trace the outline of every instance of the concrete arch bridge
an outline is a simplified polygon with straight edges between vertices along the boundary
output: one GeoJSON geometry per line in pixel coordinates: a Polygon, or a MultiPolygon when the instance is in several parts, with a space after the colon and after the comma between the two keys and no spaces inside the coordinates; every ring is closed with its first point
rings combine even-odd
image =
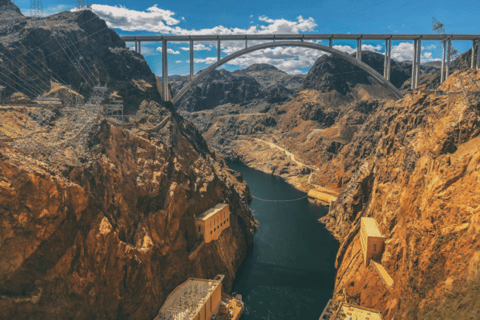
{"type": "MultiPolygon", "coordinates": [[[[141,54],[141,42],[162,42],[162,60],[163,96],[165,101],[169,100],[168,87],[168,42],[190,42],[190,81],[170,100],[174,104],[191,88],[207,76],[210,72],[236,58],[258,50],[277,47],[303,47],[317,50],[335,55],[351,63],[367,72],[384,87],[389,90],[398,98],[402,97],[401,92],[390,82],[391,40],[413,40],[414,50],[412,68],[412,77],[411,86],[413,90],[417,87],[420,71],[420,62],[422,49],[421,40],[440,40],[437,35],[412,35],[358,34],[298,34],[278,35],[273,35],[216,35],[194,36],[126,36],[121,38],[126,42],[135,42],[135,50],[141,54]],[[361,53],[362,40],[385,40],[384,75],[380,74],[361,60],[362,52],[361,53]],[[194,76],[194,61],[193,57],[194,47],[194,41],[217,41],[217,62],[204,69],[198,74],[194,76]],[[357,40],[357,52],[355,58],[341,51],[334,49],[332,45],[334,39],[341,40],[357,40]],[[245,48],[221,59],[221,41],[238,41],[245,40],[245,48]],[[248,40],[271,40],[271,42],[252,46],[248,46],[248,40]],[[304,40],[329,40],[329,46],[322,45],[304,40]]],[[[448,35],[441,41],[443,45],[442,73],[442,82],[448,76],[450,61],[449,56],[444,55],[452,40],[468,40],[473,41],[471,61],[471,68],[480,68],[480,35],[448,35]],[[475,47],[477,55],[475,60],[475,47]]]]}

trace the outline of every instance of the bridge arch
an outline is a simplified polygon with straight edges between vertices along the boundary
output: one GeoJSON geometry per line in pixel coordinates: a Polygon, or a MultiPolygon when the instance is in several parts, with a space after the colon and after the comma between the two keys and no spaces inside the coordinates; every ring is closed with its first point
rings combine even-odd
{"type": "Polygon", "coordinates": [[[383,86],[394,94],[398,99],[402,98],[402,94],[393,84],[372,68],[366,64],[356,59],[345,53],[327,46],[309,42],[291,41],[280,41],[278,42],[267,43],[249,47],[238,51],[218,61],[202,71],[192,80],[183,87],[172,99],[172,103],[176,104],[179,100],[190,88],[198,83],[208,75],[208,74],[222,65],[236,58],[249,53],[263,49],[277,47],[302,47],[314,49],[336,55],[362,69],[372,76],[383,86]]]}

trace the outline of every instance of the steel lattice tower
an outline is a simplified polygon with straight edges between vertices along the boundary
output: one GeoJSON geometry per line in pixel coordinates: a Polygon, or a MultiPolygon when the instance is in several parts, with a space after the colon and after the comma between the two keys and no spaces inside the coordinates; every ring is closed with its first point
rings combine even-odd
{"type": "Polygon", "coordinates": [[[77,5],[75,6],[79,9],[81,9],[85,7],[85,3],[84,0],[77,0],[77,5]]]}
{"type": "Polygon", "coordinates": [[[43,11],[42,0],[31,0],[30,8],[30,12],[31,16],[36,17],[42,17],[43,15],[43,11]]]}

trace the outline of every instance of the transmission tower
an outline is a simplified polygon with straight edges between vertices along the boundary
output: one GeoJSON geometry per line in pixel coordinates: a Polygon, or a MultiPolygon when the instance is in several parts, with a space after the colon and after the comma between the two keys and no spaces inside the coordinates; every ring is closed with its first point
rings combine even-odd
{"type": "Polygon", "coordinates": [[[84,0],[77,0],[77,6],[76,4],[77,9],[81,9],[85,7],[85,3],[84,0]]]}
{"type": "Polygon", "coordinates": [[[432,29],[439,35],[440,42],[443,46],[442,70],[441,79],[441,83],[443,83],[444,79],[449,76],[450,61],[454,60],[458,55],[458,50],[453,47],[451,43],[451,39],[446,35],[445,29],[445,25],[438,20],[433,16],[432,23],[432,29]],[[447,62],[446,67],[446,77],[444,78],[443,67],[444,62],[446,57],[447,62]]]}
{"type": "Polygon", "coordinates": [[[31,16],[36,17],[42,17],[43,15],[43,11],[42,0],[31,0],[30,8],[30,12],[31,16]]]}

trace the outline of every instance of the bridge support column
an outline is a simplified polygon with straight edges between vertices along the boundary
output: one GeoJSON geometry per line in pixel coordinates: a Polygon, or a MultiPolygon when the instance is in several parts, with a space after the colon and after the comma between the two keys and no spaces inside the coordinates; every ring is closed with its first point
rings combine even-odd
{"type": "Polygon", "coordinates": [[[249,40],[245,39],[245,49],[249,48],[248,47],[248,41],[249,40]]]}
{"type": "Polygon", "coordinates": [[[416,70],[417,54],[417,44],[418,40],[416,38],[414,41],[414,50],[412,62],[412,67],[411,84],[411,88],[412,90],[415,89],[416,70]]]}
{"type": "Polygon", "coordinates": [[[391,69],[391,37],[388,41],[388,53],[387,70],[387,80],[390,81],[391,69]]]}
{"type": "Polygon", "coordinates": [[[141,54],[141,41],[138,41],[138,53],[141,54]]]}
{"type": "Polygon", "coordinates": [[[446,42],[444,41],[442,41],[443,52],[442,55],[441,73],[441,78],[440,83],[443,83],[445,79],[445,67],[446,49],[446,42]]]}
{"type": "Polygon", "coordinates": [[[357,60],[361,61],[361,51],[362,41],[361,39],[357,39],[357,54],[356,56],[357,60]]]}
{"type": "Polygon", "coordinates": [[[480,67],[480,42],[477,41],[477,52],[476,67],[477,71],[480,67]]]}
{"type": "Polygon", "coordinates": [[[384,79],[385,77],[388,81],[390,78],[391,54],[391,39],[386,39],[385,42],[385,47],[384,66],[384,79]]]}
{"type": "Polygon", "coordinates": [[[168,48],[167,47],[167,40],[162,40],[162,73],[163,97],[163,101],[169,101],[168,98],[168,69],[167,52],[168,48]]]}
{"type": "Polygon", "coordinates": [[[420,74],[421,56],[422,51],[421,44],[421,39],[418,39],[417,44],[417,59],[415,77],[415,90],[418,86],[418,83],[420,74]]]}
{"type": "Polygon", "coordinates": [[[193,80],[194,74],[194,44],[192,39],[190,39],[190,80],[193,80]]]}
{"type": "Polygon", "coordinates": [[[445,79],[447,79],[449,75],[450,61],[451,44],[451,40],[449,38],[447,41],[447,55],[446,70],[446,74],[445,79]]]}
{"type": "Polygon", "coordinates": [[[220,61],[221,57],[221,44],[220,39],[217,39],[217,62],[220,61]]]}
{"type": "Polygon", "coordinates": [[[471,52],[471,69],[474,69],[475,67],[475,54],[476,40],[473,40],[471,52]]]}
{"type": "Polygon", "coordinates": [[[136,39],[135,42],[135,52],[138,52],[138,43],[136,39]]]}
{"type": "Polygon", "coordinates": [[[329,38],[329,47],[332,48],[333,44],[333,39],[331,38],[329,38]]]}

